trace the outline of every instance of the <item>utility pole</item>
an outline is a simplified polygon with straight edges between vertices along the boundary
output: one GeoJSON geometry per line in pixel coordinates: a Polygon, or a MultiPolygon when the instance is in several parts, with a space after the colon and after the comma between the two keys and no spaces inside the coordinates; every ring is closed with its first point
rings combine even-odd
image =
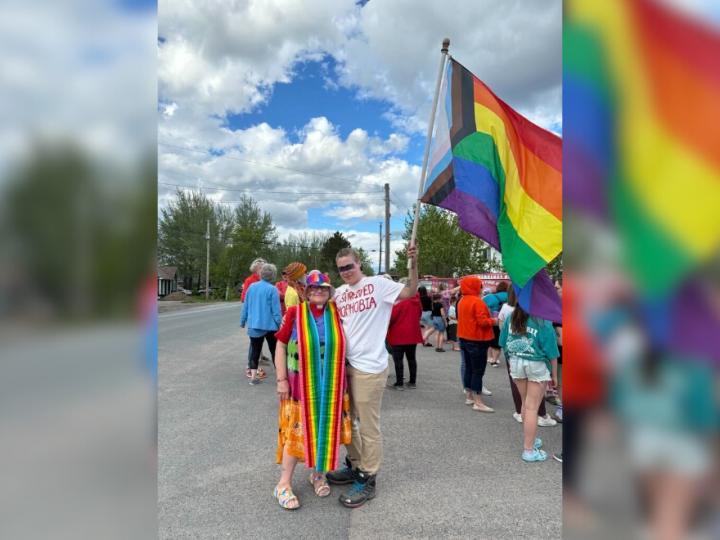
{"type": "Polygon", "coordinates": [[[390,266],[390,206],[389,187],[389,183],[384,183],[385,199],[385,230],[386,228],[385,237],[385,272],[388,273],[390,266]]]}
{"type": "Polygon", "coordinates": [[[378,274],[379,276],[381,272],[382,252],[382,222],[380,222],[379,225],[379,248],[378,269],[378,274]]]}
{"type": "Polygon", "coordinates": [[[208,218],[207,222],[206,237],[205,235],[206,243],[206,268],[205,291],[205,299],[208,300],[209,298],[209,268],[210,246],[210,221],[208,218]]]}

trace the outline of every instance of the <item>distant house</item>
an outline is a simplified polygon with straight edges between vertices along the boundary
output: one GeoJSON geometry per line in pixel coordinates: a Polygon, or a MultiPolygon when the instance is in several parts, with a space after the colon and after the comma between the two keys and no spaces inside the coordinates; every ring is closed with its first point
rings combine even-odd
{"type": "Polygon", "coordinates": [[[157,266],[158,286],[158,296],[162,297],[173,292],[177,291],[177,273],[178,275],[177,267],[173,266],[157,266]]]}

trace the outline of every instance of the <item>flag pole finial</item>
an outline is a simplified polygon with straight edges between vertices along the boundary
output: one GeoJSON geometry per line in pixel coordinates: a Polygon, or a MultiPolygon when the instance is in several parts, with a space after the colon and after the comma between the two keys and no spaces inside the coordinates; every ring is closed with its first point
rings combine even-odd
{"type": "Polygon", "coordinates": [[[446,54],[448,52],[450,44],[450,39],[448,38],[446,38],[443,40],[441,52],[446,54]]]}

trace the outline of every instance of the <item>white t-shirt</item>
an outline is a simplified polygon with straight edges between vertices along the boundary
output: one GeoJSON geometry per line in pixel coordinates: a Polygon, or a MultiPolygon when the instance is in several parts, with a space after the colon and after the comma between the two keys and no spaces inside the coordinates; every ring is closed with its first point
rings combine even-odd
{"type": "Polygon", "coordinates": [[[346,339],[346,358],[352,367],[367,373],[379,373],[387,369],[387,351],[385,347],[385,340],[393,305],[405,285],[378,276],[363,278],[353,286],[345,284],[336,290],[334,298],[341,318],[346,339]]]}
{"type": "Polygon", "coordinates": [[[514,310],[514,307],[509,305],[508,303],[504,303],[500,310],[500,311],[497,317],[498,319],[498,325],[500,329],[502,329],[505,319],[511,315],[514,310]]]}

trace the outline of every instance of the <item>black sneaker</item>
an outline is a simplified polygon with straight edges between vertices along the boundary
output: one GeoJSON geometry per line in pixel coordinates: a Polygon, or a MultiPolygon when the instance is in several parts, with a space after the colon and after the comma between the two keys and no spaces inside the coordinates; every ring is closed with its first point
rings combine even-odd
{"type": "Polygon", "coordinates": [[[344,493],[339,497],[339,501],[345,506],[351,508],[356,508],[362,506],[366,502],[374,498],[376,494],[376,476],[361,471],[357,471],[357,477],[348,491],[344,493]]]}
{"type": "Polygon", "coordinates": [[[339,485],[349,484],[355,481],[356,474],[352,467],[350,461],[346,458],[344,467],[338,470],[326,473],[326,478],[330,484],[339,485]]]}
{"type": "Polygon", "coordinates": [[[406,385],[407,388],[410,389],[415,389],[416,387],[416,383],[412,383],[408,382],[406,385]]]}

